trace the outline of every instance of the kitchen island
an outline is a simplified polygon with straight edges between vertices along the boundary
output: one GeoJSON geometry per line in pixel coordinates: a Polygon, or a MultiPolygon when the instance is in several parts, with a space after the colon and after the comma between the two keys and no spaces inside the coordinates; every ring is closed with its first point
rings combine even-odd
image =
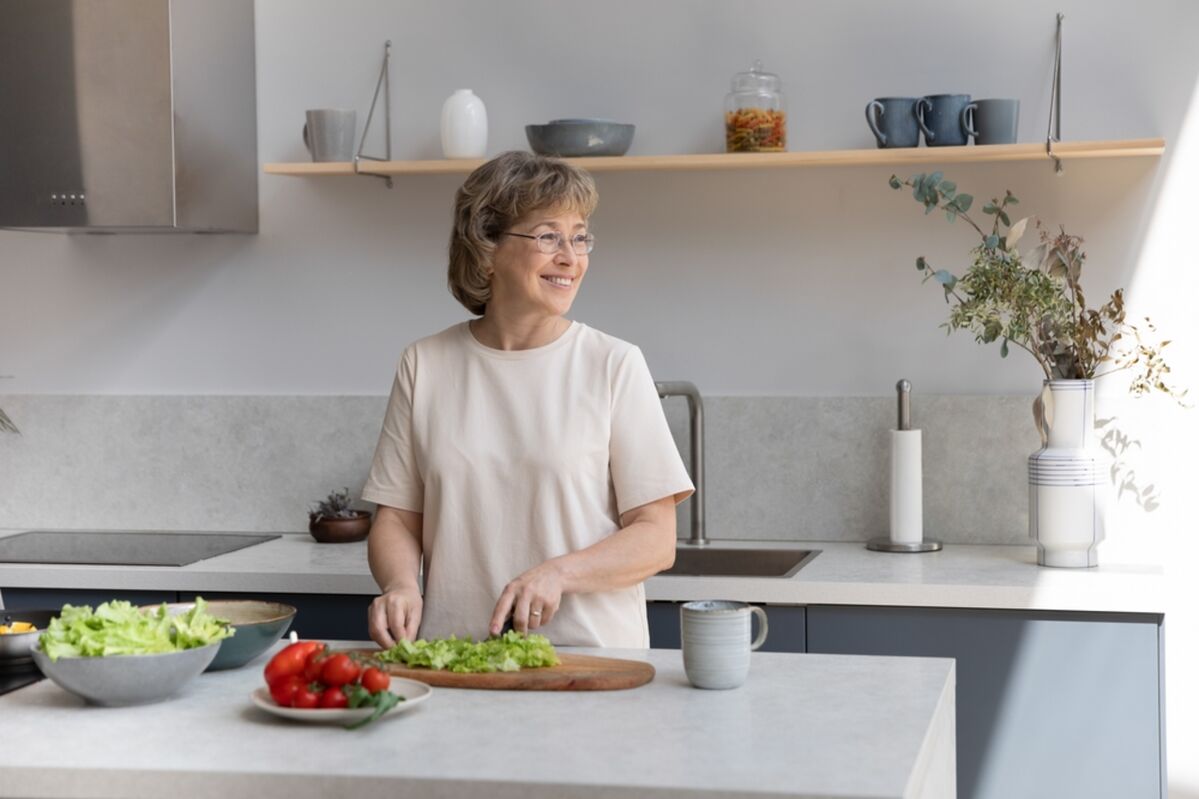
{"type": "MultiPolygon", "coordinates": [[[[955,658],[957,663],[956,728],[958,796],[982,799],[1032,795],[1085,799],[1096,796],[1165,796],[1163,615],[1167,605],[1166,569],[1156,562],[1123,562],[1105,554],[1099,568],[1054,569],[1037,566],[1035,546],[948,545],[940,552],[913,554],[872,553],[861,543],[806,541],[783,542],[717,541],[712,548],[788,547],[819,550],[819,554],[791,577],[655,576],[646,582],[651,644],[662,649],[679,646],[678,601],[721,597],[766,605],[771,624],[764,650],[818,654],[955,658]],[[1103,686],[1104,701],[1094,701],[1097,685],[1103,686]]],[[[287,534],[278,539],[182,567],[0,564],[0,590],[8,607],[56,608],[66,601],[95,604],[119,594],[143,603],[189,599],[198,592],[211,599],[245,596],[286,602],[300,609],[294,628],[308,637],[366,637],[366,607],[377,591],[366,564],[366,544],[318,545],[306,534],[287,534]]]]}
{"type": "Polygon", "coordinates": [[[754,653],[749,680],[736,691],[702,691],[687,684],[679,652],[671,650],[570,650],[646,661],[655,665],[657,677],[643,688],[609,692],[516,692],[439,689],[423,704],[358,730],[286,721],[253,706],[248,694],[261,683],[262,658],[241,669],[203,674],[172,700],[128,709],[91,707],[46,680],[0,697],[0,748],[9,764],[0,783],[2,797],[241,797],[299,799],[341,795],[427,797],[702,797],[951,797],[955,795],[955,666],[947,659],[754,653]]]}

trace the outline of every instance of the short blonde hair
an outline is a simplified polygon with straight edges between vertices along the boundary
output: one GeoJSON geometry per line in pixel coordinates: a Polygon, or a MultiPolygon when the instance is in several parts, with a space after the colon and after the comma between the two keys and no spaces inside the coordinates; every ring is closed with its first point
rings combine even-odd
{"type": "Polygon", "coordinates": [[[576,212],[586,220],[598,205],[598,194],[594,181],[588,173],[563,161],[519,151],[508,151],[481,165],[469,175],[455,195],[454,223],[450,238],[448,277],[449,288],[454,297],[473,314],[482,316],[491,297],[491,279],[493,259],[500,235],[525,218],[537,211],[576,212]]]}

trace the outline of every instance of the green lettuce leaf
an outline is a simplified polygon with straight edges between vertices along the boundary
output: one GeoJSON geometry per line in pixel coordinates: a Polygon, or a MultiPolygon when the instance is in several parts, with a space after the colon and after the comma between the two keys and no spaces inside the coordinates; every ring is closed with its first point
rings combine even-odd
{"type": "Polygon", "coordinates": [[[409,641],[403,640],[376,656],[380,661],[402,663],[410,667],[420,667],[464,673],[484,673],[517,671],[524,668],[536,668],[556,665],[560,662],[552,645],[546,637],[536,634],[522,635],[514,630],[509,630],[502,635],[476,643],[471,638],[459,639],[455,636],[443,639],[409,641]]]}
{"type": "Polygon", "coordinates": [[[94,610],[89,606],[65,605],[39,637],[39,646],[52,661],[62,657],[93,657],[171,652],[205,646],[235,634],[228,622],[214,618],[206,610],[207,603],[198,596],[193,607],[186,612],[171,616],[165,603],[157,608],[142,610],[125,601],[115,600],[101,604],[94,610]]]}

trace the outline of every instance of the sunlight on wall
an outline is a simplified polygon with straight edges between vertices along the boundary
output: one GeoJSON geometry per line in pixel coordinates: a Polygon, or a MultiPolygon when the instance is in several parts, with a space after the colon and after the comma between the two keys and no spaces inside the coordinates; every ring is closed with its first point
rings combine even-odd
{"type": "MultiPolygon", "coordinates": [[[[1194,576],[1199,564],[1199,544],[1196,453],[1199,447],[1199,408],[1183,409],[1165,399],[1154,398],[1145,408],[1128,407],[1129,417],[1143,446],[1137,455],[1142,463],[1137,476],[1143,485],[1154,482],[1162,495],[1162,506],[1152,514],[1138,513],[1133,502],[1119,502],[1114,520],[1117,531],[1108,547],[1112,555],[1138,550],[1159,555],[1166,566],[1168,599],[1165,628],[1167,753],[1171,796],[1199,796],[1199,683],[1199,583],[1194,576]]],[[[1176,383],[1190,388],[1189,402],[1199,402],[1199,316],[1194,309],[1199,292],[1199,249],[1196,245],[1196,223],[1199,213],[1199,87],[1197,83],[1177,140],[1167,142],[1167,159],[1157,202],[1128,294],[1129,321],[1149,315],[1162,337],[1174,340],[1166,350],[1176,383]]]]}

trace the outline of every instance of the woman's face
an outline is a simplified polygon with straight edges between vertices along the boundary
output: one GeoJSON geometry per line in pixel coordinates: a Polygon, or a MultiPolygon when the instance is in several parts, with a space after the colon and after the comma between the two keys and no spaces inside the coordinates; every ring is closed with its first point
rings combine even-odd
{"type": "Polygon", "coordinates": [[[561,316],[569,311],[587,269],[589,255],[577,255],[571,247],[571,239],[588,233],[586,221],[576,212],[550,212],[532,214],[514,225],[500,239],[494,255],[489,310],[496,309],[505,314],[561,316]],[[557,232],[562,243],[554,253],[544,253],[539,248],[539,242],[532,237],[557,232]]]}

